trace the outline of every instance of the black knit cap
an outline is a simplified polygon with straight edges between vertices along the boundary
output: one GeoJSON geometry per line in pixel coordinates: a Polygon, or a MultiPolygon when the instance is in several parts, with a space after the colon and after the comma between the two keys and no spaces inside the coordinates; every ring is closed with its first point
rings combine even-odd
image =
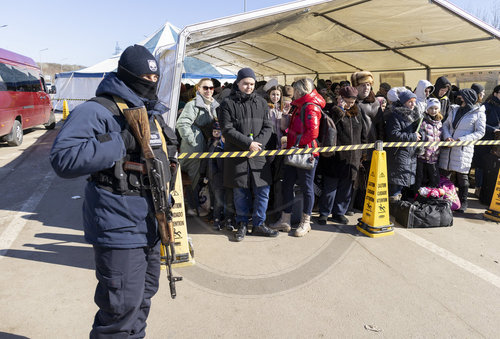
{"type": "Polygon", "coordinates": [[[471,106],[475,104],[477,102],[478,96],[476,92],[472,89],[463,89],[459,91],[459,94],[467,105],[471,106]]]}
{"type": "Polygon", "coordinates": [[[237,78],[235,82],[236,85],[240,80],[241,80],[245,78],[252,78],[256,81],[256,77],[254,71],[250,68],[243,68],[239,70],[237,74],[237,78]]]}
{"type": "MultiPolygon", "coordinates": [[[[155,58],[144,46],[138,45],[134,45],[126,48],[122,54],[118,63],[118,65],[124,68],[134,75],[139,76],[146,74],[154,74],[159,75],[159,68],[155,58]]],[[[120,73],[120,69],[118,69],[118,73],[120,73]]]]}
{"type": "Polygon", "coordinates": [[[158,98],[156,97],[157,82],[154,82],[141,78],[141,75],[152,74],[160,75],[159,67],[154,57],[144,46],[138,45],[134,45],[126,48],[122,54],[118,63],[117,76],[121,80],[130,88],[141,97],[153,100],[158,98]]]}
{"type": "Polygon", "coordinates": [[[486,89],[480,84],[478,83],[474,83],[471,85],[471,89],[473,89],[478,95],[486,89]]]}

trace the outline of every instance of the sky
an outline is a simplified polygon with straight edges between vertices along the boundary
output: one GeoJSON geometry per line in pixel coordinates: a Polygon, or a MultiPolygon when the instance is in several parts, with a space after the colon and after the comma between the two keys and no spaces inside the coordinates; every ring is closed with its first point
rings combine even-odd
{"type": "MultiPolygon", "coordinates": [[[[290,2],[289,0],[189,0],[185,1],[173,0],[152,0],[146,1],[126,0],[25,0],[20,2],[9,0],[2,4],[0,14],[0,47],[28,56],[37,61],[90,66],[108,58],[114,54],[116,42],[122,49],[142,40],[156,31],[168,21],[181,29],[185,26],[236,14],[242,13],[246,1],[246,10],[250,11],[290,2]]],[[[451,0],[451,2],[464,9],[472,11],[478,7],[489,8],[500,5],[500,0],[451,0]]]]}

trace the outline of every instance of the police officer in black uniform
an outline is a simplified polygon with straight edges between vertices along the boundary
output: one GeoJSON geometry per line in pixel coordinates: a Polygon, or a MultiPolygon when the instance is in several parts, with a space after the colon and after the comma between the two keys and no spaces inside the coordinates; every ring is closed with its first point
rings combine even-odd
{"type": "Polygon", "coordinates": [[[98,284],[95,293],[95,301],[99,308],[90,333],[90,338],[143,338],[152,297],[158,291],[160,270],[160,242],[150,192],[144,184],[148,180],[143,173],[124,169],[124,161],[141,163],[141,150],[116,102],[123,100],[129,108],[145,106],[150,120],[151,144],[156,157],[164,163],[166,183],[175,176],[177,141],[174,131],[167,127],[161,114],[168,110],[157,99],[156,90],[160,71],[154,56],[143,46],[135,45],[127,48],[120,57],[117,72],[110,73],[101,82],[96,92],[96,97],[76,107],[70,115],[58,135],[51,150],[50,160],[55,171],[60,177],[71,178],[90,175],[85,190],[83,209],[85,240],[93,245],[98,284]],[[163,151],[165,142],[168,155],[163,151]]]}

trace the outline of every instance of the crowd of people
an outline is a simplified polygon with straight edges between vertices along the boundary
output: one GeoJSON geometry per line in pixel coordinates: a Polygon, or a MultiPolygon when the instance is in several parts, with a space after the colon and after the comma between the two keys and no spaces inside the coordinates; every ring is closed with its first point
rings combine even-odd
{"type": "MultiPolygon", "coordinates": [[[[499,136],[500,86],[496,86],[483,105],[484,89],[475,83],[472,88],[451,92],[451,83],[442,77],[433,86],[424,80],[418,84],[416,92],[383,84],[376,96],[373,90],[373,75],[369,72],[354,72],[349,83],[331,84],[305,78],[297,80],[290,86],[280,86],[276,80],[257,82],[254,72],[248,68],[241,69],[234,84],[222,87],[215,79],[203,79],[193,88],[184,87],[176,129],[181,141],[180,147],[175,131],[165,123],[163,116],[169,109],[158,100],[157,89],[161,70],[151,52],[143,46],[135,45],[127,48],[119,58],[117,72],[107,73],[97,88],[95,97],[76,107],[62,126],[51,149],[50,160],[55,172],[63,178],[87,177],[82,213],[85,240],[93,246],[97,283],[94,300],[98,308],[89,338],[116,337],[144,337],[151,301],[159,286],[161,253],[158,223],[167,219],[161,203],[174,203],[160,188],[166,182],[172,188],[178,173],[177,152],[257,151],[271,149],[315,147],[325,116],[329,116],[337,130],[337,144],[356,144],[381,140],[475,140],[499,136]],[[154,158],[152,169],[144,160],[146,153],[154,158]]],[[[357,201],[362,200],[363,171],[370,163],[370,152],[351,151],[308,155],[303,169],[284,162],[284,157],[234,157],[204,160],[181,159],[181,167],[190,185],[186,194],[191,215],[200,215],[199,191],[210,187],[213,227],[235,229],[234,239],[241,242],[250,230],[253,235],[275,237],[282,231],[291,231],[295,188],[299,187],[303,195],[302,214],[294,236],[305,236],[309,230],[315,201],[319,201],[319,223],[326,223],[330,214],[335,222],[345,224],[357,201]]],[[[420,150],[414,147],[393,149],[388,159],[391,200],[404,199],[415,185],[435,186],[438,170],[447,176],[455,172],[463,211],[467,207],[468,173],[474,158],[488,159],[489,149],[464,146],[439,149],[431,146],[420,150]]],[[[489,163],[476,160],[476,184],[486,181],[489,163]]],[[[492,150],[498,158],[500,151],[492,150]]]]}
{"type": "MultiPolygon", "coordinates": [[[[222,84],[215,79],[202,79],[194,86],[183,85],[176,128],[181,140],[180,152],[192,152],[253,151],[292,148],[319,147],[320,122],[324,114],[333,119],[337,132],[336,139],[337,145],[372,143],[377,140],[390,141],[468,141],[493,138],[500,127],[500,86],[496,86],[486,100],[484,87],[476,83],[469,88],[460,89],[452,85],[446,77],[439,77],[434,85],[427,80],[420,80],[413,90],[409,87],[393,87],[385,82],[375,94],[373,75],[367,71],[354,72],[349,80],[333,83],[329,80],[302,78],[289,85],[280,85],[276,79],[259,82],[250,67],[239,70],[235,84],[222,84]]],[[[372,151],[353,150],[330,153],[312,153],[309,158],[310,166],[300,167],[285,163],[283,156],[267,157],[234,157],[203,160],[195,159],[181,159],[181,167],[190,184],[187,191],[188,216],[209,214],[216,229],[228,228],[235,231],[235,240],[240,242],[251,229],[253,235],[277,236],[279,231],[290,232],[295,193],[299,188],[302,195],[302,213],[294,235],[300,237],[309,233],[313,208],[317,207],[319,216],[316,222],[324,226],[328,220],[342,224],[348,224],[347,216],[362,208],[366,183],[366,172],[370,165],[372,151]],[[210,211],[199,207],[199,189],[208,182],[212,202],[210,211]]],[[[481,189],[484,170],[489,166],[479,155],[490,152],[490,146],[439,147],[438,146],[387,148],[389,198],[391,202],[414,199],[420,187],[438,188],[442,177],[450,179],[457,185],[460,207],[456,212],[465,212],[468,206],[469,176],[471,167],[475,168],[476,194],[481,189]]]]}

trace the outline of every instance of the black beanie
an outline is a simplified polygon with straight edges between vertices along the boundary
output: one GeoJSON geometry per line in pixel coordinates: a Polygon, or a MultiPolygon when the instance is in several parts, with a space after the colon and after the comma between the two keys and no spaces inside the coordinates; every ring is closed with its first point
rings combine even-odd
{"type": "Polygon", "coordinates": [[[479,93],[483,92],[485,89],[481,84],[477,83],[473,83],[471,86],[471,90],[472,88],[479,96],[479,93]]]}
{"type": "Polygon", "coordinates": [[[124,68],[134,75],[139,76],[146,74],[154,74],[159,75],[159,68],[156,61],[155,57],[143,46],[139,45],[133,45],[135,46],[130,46],[125,49],[120,58],[118,65],[124,68]]]}
{"type": "Polygon", "coordinates": [[[237,78],[235,82],[236,85],[240,80],[241,80],[245,78],[252,78],[256,81],[256,77],[254,71],[250,68],[243,68],[239,70],[237,74],[237,78]]]}
{"type": "Polygon", "coordinates": [[[149,99],[156,99],[156,92],[157,82],[149,81],[141,78],[141,75],[148,74],[153,74],[160,75],[159,67],[155,58],[144,46],[137,45],[127,47],[121,56],[118,64],[117,77],[121,80],[130,88],[140,96],[149,99]]]}
{"type": "Polygon", "coordinates": [[[466,104],[466,105],[470,106],[474,105],[477,101],[478,100],[478,96],[474,90],[470,89],[463,89],[459,91],[459,94],[462,98],[466,104]]]}

